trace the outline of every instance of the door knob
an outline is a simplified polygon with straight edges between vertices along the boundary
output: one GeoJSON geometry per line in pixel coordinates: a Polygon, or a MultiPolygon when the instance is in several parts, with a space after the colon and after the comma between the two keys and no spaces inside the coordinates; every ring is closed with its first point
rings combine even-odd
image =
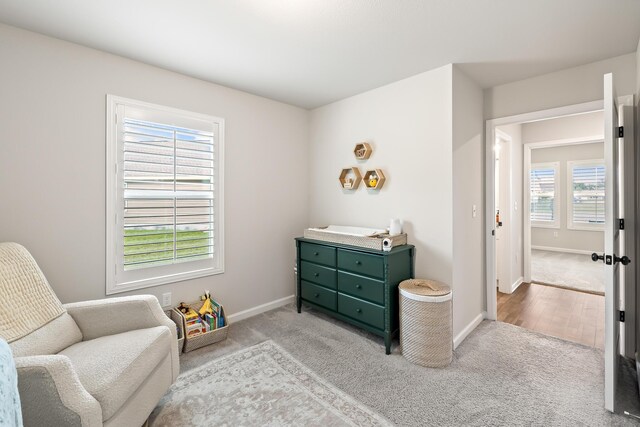
{"type": "Polygon", "coordinates": [[[357,260],[356,259],[356,263],[355,261],[356,265],[361,265],[361,261],[357,260]]]}
{"type": "Polygon", "coordinates": [[[602,260],[604,263],[604,253],[603,255],[599,255],[596,253],[592,253],[591,257],[592,261],[596,262],[600,260],[602,260]]]}
{"type": "Polygon", "coordinates": [[[626,266],[627,265],[632,261],[626,256],[627,255],[621,257],[617,257],[614,253],[614,264],[619,262],[626,266]]]}

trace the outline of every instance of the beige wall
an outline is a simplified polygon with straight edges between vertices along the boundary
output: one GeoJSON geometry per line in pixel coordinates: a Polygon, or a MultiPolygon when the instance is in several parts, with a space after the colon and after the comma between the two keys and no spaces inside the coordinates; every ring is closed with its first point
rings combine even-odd
{"type": "MultiPolygon", "coordinates": [[[[604,146],[603,143],[585,144],[535,149],[531,150],[531,163],[559,162],[560,196],[560,229],[531,227],[531,241],[532,247],[538,246],[592,252],[602,252],[604,248],[604,231],[587,231],[567,229],[567,213],[568,197],[567,178],[568,174],[567,161],[574,160],[604,159],[604,146]]],[[[523,136],[527,132],[523,130],[523,136]]]]}
{"type": "Polygon", "coordinates": [[[300,235],[308,220],[308,111],[301,109],[34,33],[0,25],[0,82],[0,118],[0,198],[1,202],[0,241],[15,241],[23,244],[32,252],[59,297],[65,302],[105,297],[105,94],[112,94],[221,117],[226,120],[225,210],[226,270],[225,274],[145,289],[138,292],[159,295],[168,291],[173,292],[173,303],[196,298],[206,288],[225,303],[230,314],[294,294],[294,237],[300,235]]]}
{"type": "Polygon", "coordinates": [[[636,74],[636,65],[635,54],[629,54],[539,76],[486,89],[484,93],[484,115],[486,119],[504,117],[509,116],[603,99],[603,75],[610,72],[614,72],[617,94],[620,96],[634,93],[636,74]]]}
{"type": "Polygon", "coordinates": [[[482,111],[483,105],[483,94],[481,88],[454,65],[453,70],[453,144],[453,278],[454,296],[453,327],[456,335],[484,310],[486,297],[484,260],[483,254],[484,242],[483,176],[484,172],[483,119],[482,111]],[[477,208],[473,216],[473,206],[477,208]]]}

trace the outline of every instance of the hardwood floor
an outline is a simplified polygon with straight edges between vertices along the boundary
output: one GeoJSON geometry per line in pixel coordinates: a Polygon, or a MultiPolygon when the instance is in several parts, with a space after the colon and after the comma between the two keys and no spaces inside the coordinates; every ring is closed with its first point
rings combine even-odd
{"type": "Polygon", "coordinates": [[[602,349],[604,348],[604,296],[543,285],[522,283],[513,294],[498,293],[497,303],[498,309],[498,320],[507,323],[513,324],[527,329],[585,345],[602,349]]]}

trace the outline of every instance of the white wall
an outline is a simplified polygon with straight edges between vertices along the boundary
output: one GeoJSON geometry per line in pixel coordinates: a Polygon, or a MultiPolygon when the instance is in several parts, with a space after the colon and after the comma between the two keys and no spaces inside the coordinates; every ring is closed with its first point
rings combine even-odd
{"type": "Polygon", "coordinates": [[[484,170],[483,166],[484,152],[482,137],[484,127],[482,111],[483,105],[483,93],[479,86],[465,75],[457,66],[453,66],[453,135],[453,285],[454,289],[453,326],[455,336],[482,313],[486,296],[483,250],[484,244],[483,234],[484,226],[483,180],[484,170]],[[473,217],[473,206],[477,208],[473,217]]]}
{"type": "Polygon", "coordinates": [[[629,54],[539,76],[486,89],[484,93],[484,115],[486,119],[503,117],[603,99],[603,75],[610,72],[614,72],[617,94],[620,96],[634,93],[636,74],[636,65],[635,54],[629,54]]]}
{"type": "MultiPolygon", "coordinates": [[[[636,83],[635,89],[636,121],[635,131],[636,135],[635,141],[636,151],[635,155],[636,163],[636,213],[640,212],[640,173],[638,169],[640,166],[640,39],[638,45],[636,52],[636,75],[635,79],[636,83]]],[[[636,268],[636,327],[636,349],[640,340],[640,291],[638,291],[638,284],[640,277],[639,270],[636,268]]],[[[635,252],[637,257],[640,253],[640,218],[636,214],[636,237],[635,235],[636,248],[635,252]]]]}
{"type": "Polygon", "coordinates": [[[604,133],[604,116],[602,111],[598,111],[590,113],[563,117],[554,119],[544,120],[522,124],[523,143],[546,142],[564,139],[587,138],[596,136],[603,137],[604,133]]]}
{"type": "MultiPolygon", "coordinates": [[[[560,161],[560,229],[532,227],[531,232],[531,245],[592,252],[604,250],[603,231],[567,230],[567,161],[574,160],[600,159],[604,157],[603,143],[539,149],[533,149],[531,153],[531,163],[539,163],[560,161]],[[557,238],[554,233],[558,234],[557,238]]],[[[603,127],[604,121],[603,112],[597,112],[522,124],[522,137],[523,143],[530,143],[551,141],[564,139],[602,137],[604,131],[603,127]]]]}
{"type": "Polygon", "coordinates": [[[410,243],[416,245],[416,275],[451,283],[453,267],[452,216],[452,106],[452,66],[448,65],[316,109],[311,112],[309,163],[310,224],[314,226],[333,224],[387,227],[390,219],[396,217],[404,220],[404,229],[408,234],[410,243]],[[338,179],[341,169],[357,165],[363,174],[367,168],[381,168],[387,179],[381,191],[368,191],[362,186],[356,191],[341,190],[338,179]],[[355,161],[352,148],[360,141],[369,141],[373,149],[373,155],[365,162],[355,161]]]}
{"type": "Polygon", "coordinates": [[[416,246],[416,276],[444,281],[452,286],[454,293],[454,335],[458,334],[483,311],[482,201],[482,91],[454,66],[448,65],[425,73],[321,107],[311,112],[310,151],[310,221],[312,225],[340,224],[385,227],[393,216],[403,219],[410,243],[416,246]],[[345,191],[340,188],[338,178],[341,168],[357,166],[362,170],[381,167],[388,179],[379,192],[365,190],[345,191]],[[369,141],[374,149],[370,160],[358,163],[353,156],[353,146],[360,141],[369,141]],[[477,204],[477,217],[472,217],[472,205],[477,204]]]}
{"type": "Polygon", "coordinates": [[[497,232],[502,234],[497,254],[500,271],[500,276],[506,278],[506,283],[500,283],[501,292],[509,292],[516,287],[523,276],[523,203],[523,160],[522,125],[518,124],[498,126],[497,129],[510,137],[511,143],[500,151],[500,183],[502,191],[500,203],[500,213],[503,226],[497,232]]]}
{"type": "Polygon", "coordinates": [[[105,94],[113,94],[226,118],[225,237],[226,273],[219,275],[145,289],[137,293],[159,294],[171,290],[174,302],[195,299],[205,289],[211,290],[233,313],[294,294],[294,237],[301,234],[308,221],[308,111],[301,109],[27,31],[0,24],[0,100],[0,153],[0,241],[16,241],[26,246],[35,257],[62,302],[105,297],[105,94]]]}

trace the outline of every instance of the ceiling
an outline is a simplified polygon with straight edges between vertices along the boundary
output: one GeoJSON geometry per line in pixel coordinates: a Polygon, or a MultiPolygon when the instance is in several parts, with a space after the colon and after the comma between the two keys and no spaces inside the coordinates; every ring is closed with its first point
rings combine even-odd
{"type": "Polygon", "coordinates": [[[640,37],[640,0],[368,0],[129,0],[0,0],[0,21],[12,25],[105,51],[209,81],[307,108],[313,108],[450,63],[459,63],[466,73],[484,88],[635,51],[640,37]]]}

